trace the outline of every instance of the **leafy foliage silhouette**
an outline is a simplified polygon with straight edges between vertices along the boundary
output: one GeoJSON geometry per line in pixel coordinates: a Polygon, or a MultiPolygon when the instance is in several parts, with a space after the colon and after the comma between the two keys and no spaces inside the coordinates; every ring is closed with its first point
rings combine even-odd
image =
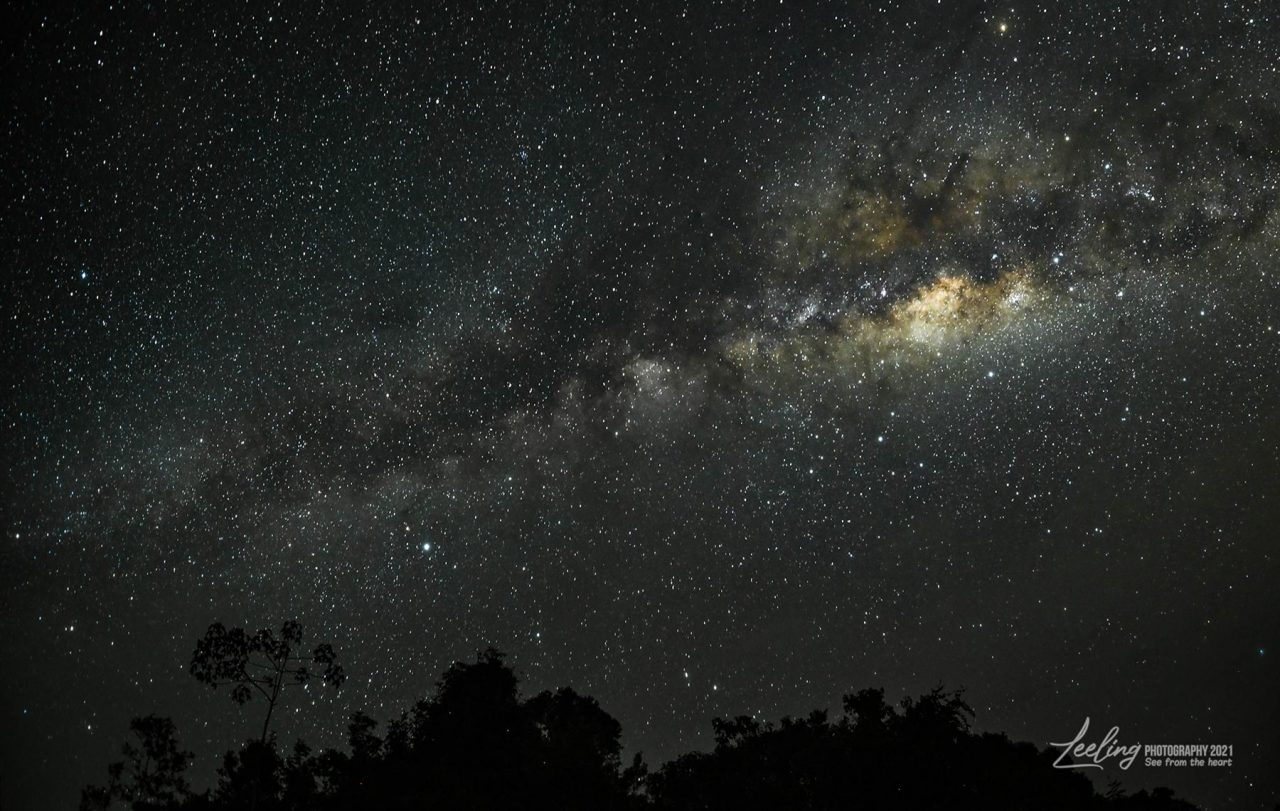
{"type": "Polygon", "coordinates": [[[85,788],[82,792],[80,807],[83,811],[109,808],[116,804],[124,804],[137,811],[177,808],[191,792],[183,775],[193,754],[180,748],[177,740],[175,726],[170,719],[150,715],[131,720],[130,728],[139,743],[126,742],[122,747],[123,760],[108,765],[108,782],[106,786],[85,788]]]}
{"type": "Polygon", "coordinates": [[[296,620],[283,623],[279,633],[265,628],[251,635],[240,628],[227,629],[221,622],[209,626],[204,637],[198,641],[190,663],[190,672],[199,681],[215,689],[220,686],[231,686],[231,699],[241,705],[251,700],[257,691],[268,703],[260,738],[261,742],[267,740],[272,715],[286,686],[307,684],[315,674],[309,665],[316,667],[322,682],[339,688],[345,679],[342,667],[336,663],[336,654],[330,644],[321,644],[314,649],[309,657],[294,655],[302,640],[301,626],[296,620]]]}
{"type": "MultiPolygon", "coordinates": [[[[185,811],[345,811],[349,809],[518,809],[700,811],[770,809],[1040,809],[1070,811],[1195,811],[1165,788],[1128,795],[1117,786],[1100,795],[1083,774],[1053,768],[1054,753],[999,735],[972,731],[973,711],[960,693],[938,689],[891,706],[880,689],[866,689],[844,696],[841,715],[834,720],[823,710],[773,723],[746,716],[713,720],[714,750],[681,755],[650,774],[639,753],[624,767],[620,724],[592,699],[566,687],[521,698],[518,678],[498,651],[489,648],[470,663],[456,662],[437,681],[435,693],[388,723],[380,736],[378,722],[361,712],[350,716],[346,750],[314,751],[299,741],[287,756],[278,752],[275,736],[266,734],[225,755],[215,787],[197,794],[182,777],[192,755],[179,748],[172,722],[152,716],[135,720],[131,728],[141,744],[124,746],[125,760],[108,768],[108,786],[85,788],[81,808],[181,809],[185,811]]],[[[256,643],[218,626],[208,635],[202,681],[231,681],[249,673],[239,663],[256,643]]],[[[293,629],[263,647],[278,661],[287,661],[300,636],[293,629]]],[[[283,684],[277,664],[271,684],[283,684]]],[[[333,665],[332,649],[321,661],[333,665]]]]}

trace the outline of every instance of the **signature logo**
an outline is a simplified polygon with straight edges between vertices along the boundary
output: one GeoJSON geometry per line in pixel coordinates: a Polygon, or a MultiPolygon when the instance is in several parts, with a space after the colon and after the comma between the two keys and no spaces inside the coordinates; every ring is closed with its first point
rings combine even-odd
{"type": "Polygon", "coordinates": [[[1114,725],[1099,742],[1083,743],[1089,729],[1090,719],[1086,717],[1082,726],[1077,734],[1071,741],[1062,743],[1050,742],[1050,746],[1062,748],[1061,752],[1053,764],[1054,768],[1065,769],[1090,768],[1102,769],[1106,761],[1116,759],[1116,763],[1123,771],[1130,768],[1141,750],[1142,744],[1121,745],[1117,742],[1119,727],[1114,725]],[[1063,762],[1068,757],[1082,762],[1063,762]]]}

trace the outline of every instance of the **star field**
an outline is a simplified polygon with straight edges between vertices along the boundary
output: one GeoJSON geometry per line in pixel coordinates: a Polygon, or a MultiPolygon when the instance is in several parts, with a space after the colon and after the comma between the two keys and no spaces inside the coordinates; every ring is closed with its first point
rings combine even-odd
{"type": "Polygon", "coordinates": [[[349,680],[338,694],[310,691],[281,717],[281,737],[323,744],[351,710],[397,717],[455,660],[495,645],[536,690],[567,683],[598,698],[652,763],[709,741],[712,715],[808,713],[852,688],[883,685],[890,696],[964,685],[980,726],[1043,744],[1074,732],[1085,715],[1136,740],[1234,743],[1231,770],[1110,775],[1138,787],[1162,782],[1209,808],[1271,807],[1277,796],[1276,590],[1280,417],[1280,21],[1267,3],[947,3],[576,5],[348,9],[283,5],[107,6],[65,14],[29,7],[5,43],[3,169],[5,538],[0,550],[4,804],[64,808],[114,753],[133,714],[172,715],[203,776],[253,724],[186,674],[192,643],[212,620],[258,628],[292,618],[340,651],[349,680]]]}

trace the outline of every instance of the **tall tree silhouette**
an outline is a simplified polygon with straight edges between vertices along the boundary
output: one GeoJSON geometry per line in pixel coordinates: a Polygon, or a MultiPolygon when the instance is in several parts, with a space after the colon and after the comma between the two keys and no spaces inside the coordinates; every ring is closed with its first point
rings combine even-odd
{"type": "Polygon", "coordinates": [[[191,660],[190,671],[197,680],[212,687],[231,686],[231,699],[241,705],[251,700],[256,692],[266,700],[267,706],[259,741],[267,741],[272,715],[286,686],[307,684],[316,675],[323,682],[339,688],[345,679],[342,667],[336,663],[336,655],[331,645],[326,643],[315,647],[309,656],[294,655],[302,644],[301,624],[289,620],[276,632],[266,628],[251,635],[240,628],[227,629],[222,623],[212,623],[197,644],[191,660]]]}

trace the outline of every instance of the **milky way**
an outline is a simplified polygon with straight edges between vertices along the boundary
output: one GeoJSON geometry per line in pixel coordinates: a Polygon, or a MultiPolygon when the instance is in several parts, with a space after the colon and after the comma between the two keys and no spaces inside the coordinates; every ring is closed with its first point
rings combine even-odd
{"type": "Polygon", "coordinates": [[[185,674],[192,643],[210,621],[259,627],[293,617],[338,648],[351,678],[341,693],[304,698],[280,731],[322,745],[353,708],[392,718],[429,690],[444,665],[491,645],[507,651],[531,690],[564,683],[596,696],[653,762],[708,742],[712,715],[805,713],[861,686],[884,686],[890,695],[963,684],[983,726],[1044,745],[1092,719],[1131,740],[1235,744],[1232,769],[1107,774],[1134,787],[1166,784],[1211,807],[1271,807],[1279,787],[1275,658],[1280,399],[1280,98],[1278,20],[1267,4],[1072,5],[1061,10],[948,2],[802,9],[784,5],[617,10],[601,16],[592,7],[382,10],[365,17],[303,9],[106,9],[63,18],[32,8],[5,46],[4,241],[6,535],[1,556],[5,804],[62,808],[103,769],[135,714],[172,715],[202,774],[253,725],[185,674]]]}

